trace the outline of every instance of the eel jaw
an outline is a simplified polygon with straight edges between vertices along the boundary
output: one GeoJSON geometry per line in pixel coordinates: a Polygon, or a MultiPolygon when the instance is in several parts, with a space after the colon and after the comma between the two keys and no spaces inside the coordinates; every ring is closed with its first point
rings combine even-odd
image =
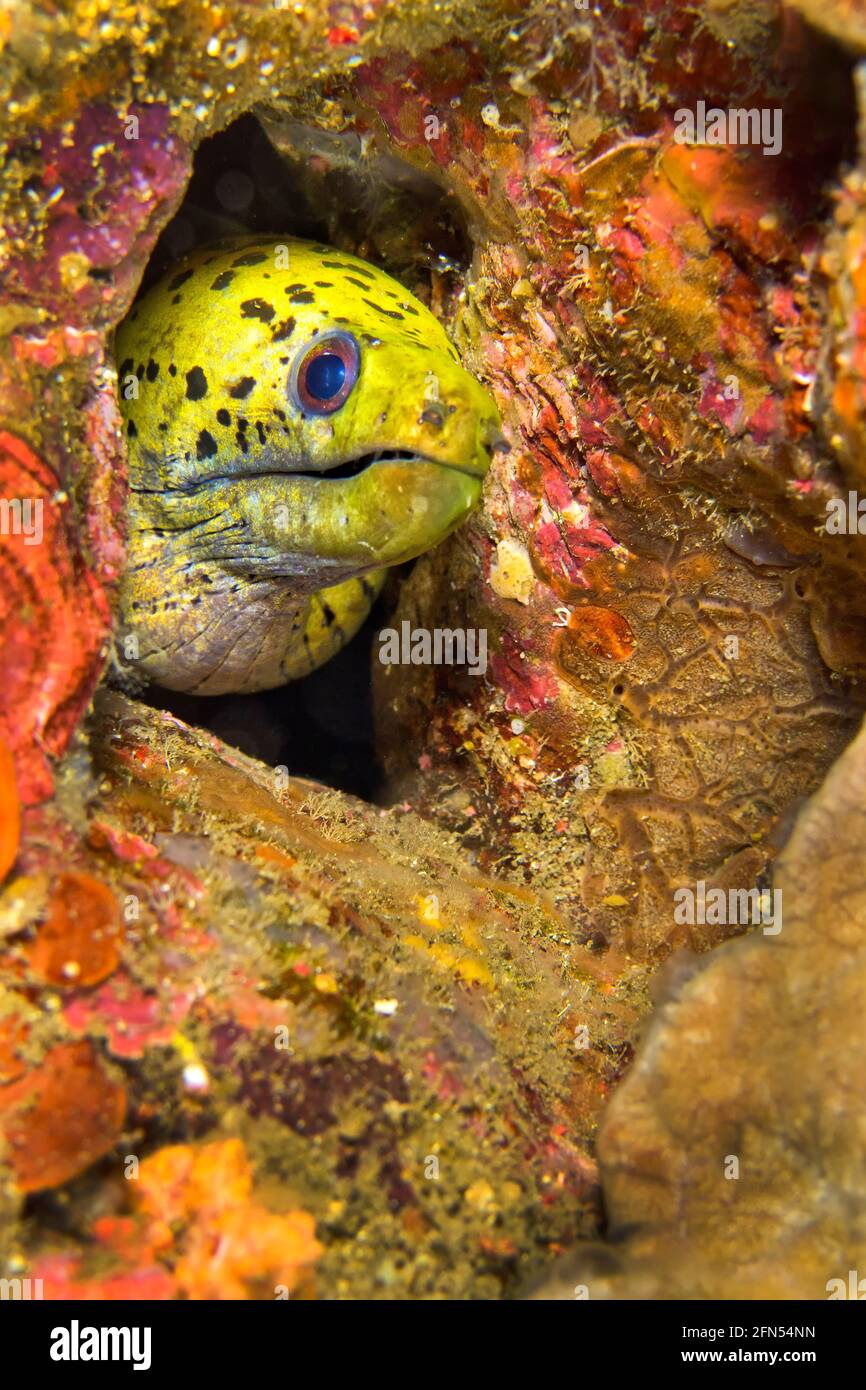
{"type": "Polygon", "coordinates": [[[487,463],[470,466],[401,448],[385,448],[352,456],[324,470],[299,470],[291,472],[293,477],[305,477],[324,482],[351,479],[358,476],[377,463],[385,461],[391,461],[404,464],[435,464],[441,467],[450,468],[473,477],[483,477],[487,467],[487,463]]]}
{"type": "Polygon", "coordinates": [[[261,581],[280,580],[290,583],[299,595],[411,559],[437,545],[464,520],[479,500],[484,474],[405,451],[383,450],[351,460],[344,476],[342,463],[327,472],[308,472],[255,464],[227,475],[212,474],[182,488],[131,491],[130,531],[137,539],[143,566],[188,573],[192,566],[205,565],[261,581]]]}
{"type": "Polygon", "coordinates": [[[242,489],[239,508],[260,555],[270,555],[290,573],[317,573],[323,583],[335,583],[370,570],[402,563],[437,545],[463,521],[480,499],[483,475],[431,459],[395,451],[389,458],[378,457],[347,478],[324,474],[283,473],[259,479],[255,487],[242,489]]]}

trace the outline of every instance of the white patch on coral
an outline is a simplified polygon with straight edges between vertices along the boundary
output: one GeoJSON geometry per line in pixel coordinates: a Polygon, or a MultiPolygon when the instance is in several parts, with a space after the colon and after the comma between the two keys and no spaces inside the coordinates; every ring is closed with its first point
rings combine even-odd
{"type": "Polygon", "coordinates": [[[498,542],[496,557],[490,572],[490,583],[495,593],[502,598],[514,600],[522,604],[528,604],[535,581],[529,554],[525,546],[515,538],[506,538],[498,542]]]}

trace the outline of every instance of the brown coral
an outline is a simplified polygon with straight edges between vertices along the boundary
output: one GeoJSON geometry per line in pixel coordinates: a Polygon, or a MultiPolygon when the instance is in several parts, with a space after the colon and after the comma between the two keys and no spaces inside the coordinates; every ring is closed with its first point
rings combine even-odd
{"type": "Polygon", "coordinates": [[[582,1251],[543,1289],[542,1296],[573,1298],[575,1285],[587,1286],[591,1297],[823,1299],[866,1260],[866,1228],[858,1213],[864,1113],[860,1061],[866,1041],[862,1002],[866,964],[866,894],[862,869],[863,811],[866,788],[866,734],[860,733],[801,816],[778,864],[776,880],[784,908],[783,930],[774,937],[757,932],[672,975],[638,1062],[612,1103],[598,1142],[613,1249],[582,1251]]]}
{"type": "MultiPolygon", "coordinates": [[[[83,1176],[109,1192],[118,1177],[111,1153],[126,1123],[141,1135],[144,1209],[102,1233],[126,1262],[104,1296],[271,1296],[315,1257],[310,1218],[274,1216],[251,1195],[252,1173],[317,1222],[325,1296],[499,1295],[576,1238],[595,1236],[600,1220],[594,1138],[611,1091],[627,1072],[651,1006],[649,984],[678,945],[714,956],[665,1010],[650,1053],[617,1095],[602,1147],[616,1222],[637,1217],[639,1199],[654,1196],[618,1289],[796,1291],[857,1250],[832,1205],[812,1207],[807,1181],[825,1139],[804,1133],[814,1106],[852,1176],[843,1071],[827,1055],[827,1109],[807,1057],[787,1071],[781,1021],[772,1070],[733,1047],[723,1025],[753,1029],[769,1001],[779,1021],[809,973],[830,971],[827,1008],[848,1007],[832,962],[788,910],[780,942],[720,943],[738,924],[677,924],[672,890],[699,878],[734,889],[767,883],[780,842],[858,725],[864,704],[863,548],[859,534],[838,545],[821,530],[827,502],[860,484],[863,420],[862,178],[849,56],[814,26],[862,44],[855,6],[675,4],[612,5],[599,23],[563,0],[367,6],[336,15],[316,0],[281,11],[272,6],[71,7],[2,29],[6,161],[0,182],[4,497],[42,504],[44,544],[29,546],[22,525],[3,533],[1,1155],[20,1193],[83,1176]],[[255,110],[335,241],[397,269],[437,309],[467,361],[498,393],[515,447],[499,461],[474,525],[411,573],[399,596],[397,620],[488,629],[492,662],[484,682],[455,671],[397,667],[375,673],[390,810],[290,781],[143,705],[102,694],[85,728],[80,720],[101,677],[122,561],[123,453],[107,333],[125,315],[158,233],[180,203],[199,140],[243,112],[255,110]],[[673,132],[676,109],[704,99],[785,109],[780,156],[681,144],[673,132]],[[779,1237],[781,1198],[754,1177],[755,1154],[780,1153],[792,1128],[810,1160],[787,1169],[800,1211],[818,1216],[822,1234],[798,1226],[792,1276],[764,1260],[750,1283],[736,1243],[752,1250],[779,1237]],[[719,1186],[718,1152],[741,1121],[754,1124],[740,1185],[719,1186]],[[683,1033],[711,1105],[701,1128],[681,1099],[695,1094],[678,1042],[683,1033]],[[168,1201],[180,1228],[139,1237],[159,1201],[168,1201]],[[243,1231],[210,1187],[223,1179],[246,1205],[243,1231]],[[771,1099],[777,1129],[753,1121],[755,1096],[771,1099]],[[726,1064],[703,1050],[695,1019],[715,1035],[726,1064]]],[[[805,815],[782,884],[821,874],[820,800],[805,815]]],[[[27,1230],[58,1287],[94,1290],[77,1253],[49,1251],[38,1223],[27,1230]]],[[[827,785],[844,802],[850,762],[827,785]]]]}

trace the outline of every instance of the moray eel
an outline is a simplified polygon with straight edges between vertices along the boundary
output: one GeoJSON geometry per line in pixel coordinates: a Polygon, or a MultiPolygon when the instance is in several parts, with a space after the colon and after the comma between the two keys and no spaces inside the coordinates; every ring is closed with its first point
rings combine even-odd
{"type": "Polygon", "coordinates": [[[383,582],[385,570],[432,548],[462,522],[476,503],[493,450],[505,447],[495,404],[463,367],[438,320],[396,280],[358,258],[312,242],[248,237],[194,252],[146,293],[117,332],[116,354],[129,457],[128,562],[121,590],[121,625],[114,659],[121,680],[204,695],[268,689],[303,676],[329,659],[357,631],[383,582]]]}

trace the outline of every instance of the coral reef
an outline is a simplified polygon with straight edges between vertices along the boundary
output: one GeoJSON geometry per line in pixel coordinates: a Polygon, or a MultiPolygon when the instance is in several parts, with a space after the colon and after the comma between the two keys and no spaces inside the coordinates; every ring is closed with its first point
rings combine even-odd
{"type": "MultiPolygon", "coordinates": [[[[518,1284],[539,1241],[554,1252],[596,1226],[595,1165],[576,1137],[593,1120],[597,1077],[575,1078],[575,1002],[595,989],[614,995],[603,966],[573,957],[567,924],[542,894],[481,875],[444,833],[402,808],[387,812],[267,769],[173,719],[116,694],[100,693],[86,734],[98,756],[99,816],[90,818],[86,841],[69,850],[77,866],[53,885],[36,933],[25,927],[8,936],[6,966],[20,983],[3,994],[9,1057],[22,1076],[0,1089],[0,1105],[35,1101],[21,1118],[24,1135],[4,1124],[17,1191],[35,1193],[86,1172],[96,1157],[115,1154],[83,1182],[83,1235],[90,1203],[117,1222],[176,1172],[174,1141],[229,1128],[256,1158],[258,1178],[313,1216],[325,1251],[317,1265],[317,1289],[328,1296],[494,1293],[518,1284]],[[117,949],[108,903],[122,904],[123,940],[117,949]],[[126,1165],[140,1154],[142,1171],[125,1185],[126,1165]]],[[[56,812],[42,810],[8,893],[25,895],[58,832],[56,812]]],[[[188,1196],[186,1215],[209,1231],[214,1197],[199,1211],[188,1196]]],[[[65,794],[90,803],[96,787],[79,777],[65,794]]],[[[35,1255],[39,1269],[55,1270],[50,1248],[35,1255]]],[[[92,1279],[72,1262],[73,1283],[92,1279]]],[[[200,1293],[208,1279],[201,1270],[191,1283],[200,1293]]]]}
{"type": "Polygon", "coordinates": [[[860,880],[843,812],[862,802],[859,742],[866,649],[862,536],[827,534],[826,507],[863,483],[864,173],[854,61],[864,46],[862,14],[850,3],[649,0],[598,7],[506,0],[209,5],[70,3],[56,14],[34,0],[1,22],[0,573],[0,1115],[4,1267],[41,1271],[57,1295],[135,1297],[488,1296],[514,1292],[577,1239],[587,1243],[562,1277],[616,1295],[816,1296],[863,1241],[839,1223],[847,1192],[858,1201],[856,1090],[832,1045],[833,1014],[855,1020],[860,880]],[[479,514],[393,591],[393,623],[488,630],[491,660],[483,680],[451,667],[372,664],[386,807],[371,806],[256,762],[166,714],[102,688],[123,564],[126,469],[111,339],[185,193],[200,142],[251,110],[332,242],[383,266],[430,306],[499,404],[513,450],[493,463],[479,514]],[[678,923],[673,893],[699,880],[729,890],[780,888],[789,906],[780,938],[727,942],[742,926],[678,923]],[[676,113],[699,102],[780,112],[781,148],[680,143],[676,113]],[[604,1116],[598,1155],[617,1248],[596,1246],[602,1200],[595,1139],[604,1116]],[[805,1004],[828,1031],[811,1053],[801,1030],[805,1004]],[[832,1192],[813,1192],[832,1144],[832,1192]],[[742,1161],[737,1183],[720,1166],[732,1152],[742,1161]]]}
{"type": "Polygon", "coordinates": [[[862,732],[802,814],[776,869],[787,910],[783,933],[728,943],[712,955],[681,964],[659,991],[659,1010],[635,1067],[611,1102],[598,1145],[609,1220],[608,1245],[579,1252],[544,1286],[544,1296],[575,1297],[575,1285],[584,1285],[591,1297],[744,1298],[822,1299],[863,1262],[866,1240],[862,1211],[860,1130],[864,1119],[859,1074],[864,1025],[862,1006],[866,923],[862,863],[866,736],[862,732]]]}
{"type": "Polygon", "coordinates": [[[216,1300],[302,1296],[308,1271],[322,1251],[314,1237],[312,1218],[305,1212],[272,1213],[252,1200],[252,1168],[241,1140],[231,1139],[194,1149],[180,1145],[160,1149],[142,1163],[131,1186],[134,1215],[105,1215],[97,1218],[88,1234],[102,1257],[111,1260],[111,1273],[83,1279],[79,1257],[54,1253],[36,1268],[51,1299],[184,1298],[216,1300]]]}

